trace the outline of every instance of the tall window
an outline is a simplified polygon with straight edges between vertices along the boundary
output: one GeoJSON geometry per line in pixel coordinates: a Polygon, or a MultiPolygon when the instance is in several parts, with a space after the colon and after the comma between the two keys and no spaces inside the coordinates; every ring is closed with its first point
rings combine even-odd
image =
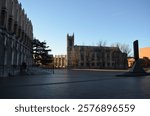
{"type": "Polygon", "coordinates": [[[17,36],[17,23],[15,23],[14,26],[14,32],[17,36]]]}
{"type": "Polygon", "coordinates": [[[11,16],[8,20],[8,31],[11,31],[12,25],[12,20],[11,16]]]}
{"type": "Polygon", "coordinates": [[[1,15],[1,24],[3,27],[5,23],[6,13],[4,10],[2,10],[1,15]]]}
{"type": "Polygon", "coordinates": [[[84,56],[82,52],[81,55],[81,61],[84,61],[84,56]]]}
{"type": "Polygon", "coordinates": [[[21,29],[19,27],[18,33],[18,37],[22,36],[21,35],[21,29]]]}

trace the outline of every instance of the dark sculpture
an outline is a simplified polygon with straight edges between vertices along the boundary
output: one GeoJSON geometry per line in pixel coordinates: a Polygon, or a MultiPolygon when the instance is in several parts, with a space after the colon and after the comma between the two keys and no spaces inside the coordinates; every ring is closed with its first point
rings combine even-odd
{"type": "Polygon", "coordinates": [[[138,46],[138,40],[135,40],[133,43],[134,49],[133,47],[134,51],[134,56],[135,62],[130,71],[128,72],[139,74],[145,74],[145,72],[142,66],[142,59],[139,59],[139,46],[138,48],[139,44],[138,46]]]}
{"type": "Polygon", "coordinates": [[[131,69],[130,70],[130,71],[120,75],[116,75],[119,76],[130,76],[128,77],[133,76],[143,76],[150,75],[150,74],[145,72],[142,66],[142,59],[139,59],[139,53],[138,40],[136,40],[133,42],[134,56],[135,62],[131,69]]]}
{"type": "Polygon", "coordinates": [[[135,40],[133,43],[134,54],[134,58],[136,62],[139,58],[139,53],[138,40],[135,40]]]}

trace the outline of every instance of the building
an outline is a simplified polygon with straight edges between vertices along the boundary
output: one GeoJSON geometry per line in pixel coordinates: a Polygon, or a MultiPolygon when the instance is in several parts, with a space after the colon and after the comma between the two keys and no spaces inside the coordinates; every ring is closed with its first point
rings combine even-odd
{"type": "Polygon", "coordinates": [[[7,73],[11,66],[16,67],[20,65],[24,62],[28,65],[31,65],[32,63],[32,47],[33,33],[33,29],[31,21],[27,16],[27,15],[22,7],[21,3],[18,2],[18,0],[0,0],[0,59],[1,57],[0,64],[0,70],[1,70],[3,66],[3,75],[5,75],[5,71],[7,73]]]}
{"type": "Polygon", "coordinates": [[[143,59],[142,67],[143,66],[145,68],[150,68],[150,47],[146,47],[144,48],[140,48],[139,52],[140,50],[139,55],[139,57],[143,59]]]}
{"type": "Polygon", "coordinates": [[[134,57],[128,57],[128,66],[130,69],[133,65],[135,61],[134,57]]]}
{"type": "Polygon", "coordinates": [[[146,57],[150,59],[150,47],[146,47],[144,48],[140,48],[139,55],[140,58],[142,58],[146,57]]]}
{"type": "Polygon", "coordinates": [[[128,67],[127,64],[127,54],[121,52],[119,48],[117,47],[113,47],[95,46],[86,46],[74,45],[74,34],[71,36],[70,37],[68,33],[67,36],[67,67],[70,68],[109,68],[123,69],[128,67]]]}
{"type": "MultiPolygon", "coordinates": [[[[146,62],[150,62],[148,60],[149,59],[150,61],[150,54],[149,50],[150,52],[150,47],[145,47],[147,48],[140,48],[139,51],[139,58],[142,59],[143,59],[143,64],[142,62],[143,66],[145,66],[146,62]],[[147,60],[147,61],[146,61],[146,60],[147,60]]],[[[128,57],[128,67],[132,67],[135,61],[134,57],[128,57]]]]}
{"type": "Polygon", "coordinates": [[[65,55],[55,55],[54,60],[54,67],[57,68],[66,68],[67,62],[66,63],[67,58],[66,60],[67,56],[65,55]]]}

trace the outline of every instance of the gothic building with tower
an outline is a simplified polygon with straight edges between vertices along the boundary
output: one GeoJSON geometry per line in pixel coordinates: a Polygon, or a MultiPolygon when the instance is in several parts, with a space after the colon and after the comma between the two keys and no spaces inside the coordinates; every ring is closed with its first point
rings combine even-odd
{"type": "Polygon", "coordinates": [[[5,75],[5,71],[7,73],[9,69],[13,66],[14,67],[16,67],[20,65],[24,62],[28,65],[31,65],[32,63],[32,47],[33,33],[33,29],[31,21],[27,16],[27,15],[22,7],[21,3],[18,2],[18,0],[0,0],[0,59],[1,57],[0,64],[0,71],[3,67],[3,72],[1,72],[0,73],[4,73],[2,74],[5,75]]]}
{"type": "Polygon", "coordinates": [[[74,45],[74,33],[71,37],[68,33],[67,36],[67,67],[70,68],[99,68],[116,69],[126,69],[128,67],[127,62],[127,55],[126,53],[122,53],[118,47],[114,47],[96,46],[88,46],[74,45]]]}

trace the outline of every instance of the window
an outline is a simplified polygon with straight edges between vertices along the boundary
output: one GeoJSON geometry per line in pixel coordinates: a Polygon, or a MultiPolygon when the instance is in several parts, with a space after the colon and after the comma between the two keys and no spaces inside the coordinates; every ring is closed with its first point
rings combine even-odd
{"type": "Polygon", "coordinates": [[[92,55],[92,61],[96,60],[95,59],[95,55],[93,53],[92,55]]]}
{"type": "Polygon", "coordinates": [[[80,65],[83,66],[85,64],[81,63],[80,65]]]}
{"type": "Polygon", "coordinates": [[[94,62],[93,64],[92,62],[92,66],[95,66],[94,62]]]}
{"type": "Polygon", "coordinates": [[[8,31],[11,31],[12,25],[12,20],[11,16],[8,20],[8,31]]]}
{"type": "Polygon", "coordinates": [[[87,66],[89,66],[89,63],[86,63],[87,66]]]}
{"type": "Polygon", "coordinates": [[[3,10],[2,9],[1,16],[1,25],[4,26],[6,14],[7,13],[3,10]]]}
{"type": "Polygon", "coordinates": [[[14,33],[17,34],[17,24],[15,22],[14,27],[14,33]]]}
{"type": "Polygon", "coordinates": [[[81,52],[81,61],[84,61],[84,56],[81,52]]]}
{"type": "Polygon", "coordinates": [[[108,53],[107,55],[107,59],[110,59],[110,55],[108,53]]]}
{"type": "Polygon", "coordinates": [[[110,63],[107,63],[107,66],[110,67],[110,63]]]}

